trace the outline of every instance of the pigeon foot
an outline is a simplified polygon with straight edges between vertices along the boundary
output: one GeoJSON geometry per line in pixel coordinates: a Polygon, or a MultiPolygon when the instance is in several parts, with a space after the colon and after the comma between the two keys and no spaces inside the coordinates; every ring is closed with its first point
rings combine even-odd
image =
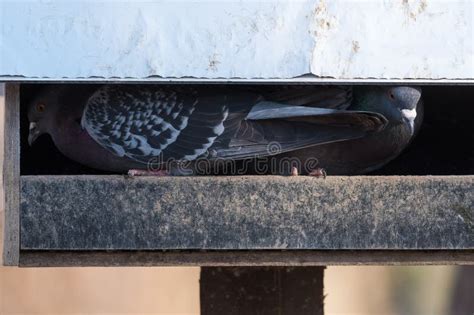
{"type": "Polygon", "coordinates": [[[291,168],[290,176],[299,176],[298,168],[294,166],[291,168]]]}
{"type": "Polygon", "coordinates": [[[325,169],[323,168],[317,168],[313,170],[307,175],[312,177],[321,178],[321,176],[324,180],[327,176],[327,173],[325,169]]]}
{"type": "Polygon", "coordinates": [[[166,170],[146,170],[136,169],[132,169],[128,171],[128,175],[132,177],[139,176],[171,176],[171,174],[166,170]]]}

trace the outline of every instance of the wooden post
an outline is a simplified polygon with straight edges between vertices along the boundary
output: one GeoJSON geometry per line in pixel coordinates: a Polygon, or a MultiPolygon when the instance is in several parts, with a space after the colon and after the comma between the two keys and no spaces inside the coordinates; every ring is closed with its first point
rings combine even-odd
{"type": "Polygon", "coordinates": [[[20,134],[20,119],[19,84],[5,84],[4,135],[3,187],[4,189],[4,204],[5,208],[4,225],[3,264],[9,266],[17,266],[19,263],[19,217],[20,161],[20,144],[19,140],[20,134]]]}
{"type": "Polygon", "coordinates": [[[229,314],[276,314],[285,315],[289,314],[312,315],[323,315],[323,279],[324,267],[205,267],[201,268],[200,290],[201,314],[206,315],[229,314]]]}

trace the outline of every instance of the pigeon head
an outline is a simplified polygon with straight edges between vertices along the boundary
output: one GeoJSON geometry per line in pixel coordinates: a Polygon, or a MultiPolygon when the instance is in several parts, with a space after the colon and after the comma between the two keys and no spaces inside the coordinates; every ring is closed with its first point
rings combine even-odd
{"type": "Polygon", "coordinates": [[[60,89],[48,87],[43,87],[39,92],[29,103],[27,108],[27,112],[29,123],[29,132],[28,141],[29,145],[32,145],[38,137],[45,133],[49,133],[53,125],[53,120],[59,109],[60,103],[58,100],[60,89]]]}
{"type": "Polygon", "coordinates": [[[84,84],[79,85],[59,84],[53,85],[45,85],[33,96],[27,107],[27,113],[30,124],[28,141],[30,145],[34,143],[37,138],[43,134],[50,134],[53,138],[59,133],[64,132],[64,128],[72,128],[79,129],[85,101],[101,86],[84,84]]]}
{"type": "Polygon", "coordinates": [[[421,90],[418,88],[401,86],[397,87],[387,86],[367,86],[365,87],[359,87],[354,89],[354,101],[351,109],[374,111],[384,115],[388,120],[390,125],[406,125],[412,135],[416,133],[422,120],[423,108],[421,98],[421,90]]]}

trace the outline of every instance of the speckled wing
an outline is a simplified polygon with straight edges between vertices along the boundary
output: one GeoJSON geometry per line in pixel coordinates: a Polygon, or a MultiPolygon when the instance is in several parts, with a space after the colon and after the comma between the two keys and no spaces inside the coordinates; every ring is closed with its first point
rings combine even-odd
{"type": "Polygon", "coordinates": [[[229,140],[239,127],[239,123],[247,114],[253,104],[248,104],[246,108],[240,108],[234,104],[230,104],[225,93],[221,94],[199,93],[199,91],[190,87],[183,91],[178,88],[167,87],[112,85],[106,85],[101,88],[88,99],[82,118],[82,125],[94,140],[108,150],[119,156],[127,157],[145,164],[150,162],[191,161],[206,155],[208,148],[218,141],[224,142],[229,140]]]}

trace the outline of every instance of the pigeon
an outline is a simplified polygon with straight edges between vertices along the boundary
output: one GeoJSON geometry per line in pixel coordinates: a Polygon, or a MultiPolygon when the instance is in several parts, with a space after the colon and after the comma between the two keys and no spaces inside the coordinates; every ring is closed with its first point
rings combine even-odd
{"type": "Polygon", "coordinates": [[[320,160],[320,167],[326,167],[335,173],[360,173],[381,166],[387,159],[363,160],[360,167],[353,166],[357,159],[351,150],[342,153],[339,144],[361,140],[361,148],[369,157],[376,146],[367,145],[364,141],[376,141],[378,136],[384,136],[382,142],[392,141],[397,148],[388,153],[391,160],[406,146],[416,130],[417,105],[422,94],[418,89],[406,87],[368,87],[354,90],[350,87],[315,86],[293,87],[261,87],[197,85],[46,85],[28,105],[27,112],[30,123],[28,141],[31,146],[41,134],[49,134],[59,151],[69,158],[91,168],[115,172],[127,172],[131,170],[162,171],[190,174],[199,173],[195,165],[218,165],[222,162],[261,161],[269,158],[283,160],[289,156],[307,160],[311,156],[320,160]],[[391,132],[402,125],[403,133],[391,132]]]}
{"type": "Polygon", "coordinates": [[[351,111],[373,111],[382,114],[388,121],[387,126],[379,132],[371,133],[364,137],[350,139],[346,141],[323,144],[283,154],[277,156],[276,162],[271,164],[279,166],[270,171],[273,173],[288,174],[295,171],[290,168],[296,168],[298,174],[307,174],[315,170],[323,169],[325,173],[333,175],[355,175],[366,174],[379,169],[397,157],[413,140],[420,128],[423,120],[424,112],[423,102],[421,96],[421,89],[413,87],[366,86],[361,86],[353,88],[353,101],[347,109],[351,111]]]}

